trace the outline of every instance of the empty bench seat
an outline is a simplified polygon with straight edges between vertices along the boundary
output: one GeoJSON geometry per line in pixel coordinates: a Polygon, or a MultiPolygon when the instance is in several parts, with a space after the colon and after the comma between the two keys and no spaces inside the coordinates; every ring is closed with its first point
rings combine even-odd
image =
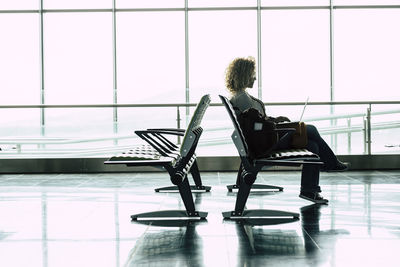
{"type": "MultiPolygon", "coordinates": [[[[211,100],[209,95],[204,95],[196,107],[186,131],[175,131],[177,132],[184,133],[181,147],[170,150],[164,150],[160,144],[154,144],[152,138],[150,138],[150,147],[146,145],[133,148],[129,151],[115,156],[106,161],[105,164],[124,164],[129,167],[142,166],[148,166],[165,169],[169,174],[170,179],[179,192],[185,206],[185,210],[172,210],[148,212],[130,216],[132,220],[199,220],[207,218],[207,212],[196,211],[193,199],[191,187],[188,181],[187,176],[189,172],[198,174],[199,176],[195,152],[198,142],[203,131],[200,124],[205,112],[208,107],[211,100]]],[[[156,132],[151,130],[147,130],[143,132],[156,132]]]]}

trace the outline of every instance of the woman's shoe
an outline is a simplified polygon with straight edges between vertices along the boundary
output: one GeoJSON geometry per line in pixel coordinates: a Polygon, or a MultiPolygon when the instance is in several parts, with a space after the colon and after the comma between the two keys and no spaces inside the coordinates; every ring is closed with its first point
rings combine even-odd
{"type": "Polygon", "coordinates": [[[327,172],[338,172],[347,171],[349,169],[350,165],[351,164],[347,162],[345,163],[340,161],[339,160],[333,168],[331,168],[327,169],[327,172]]]}
{"type": "Polygon", "coordinates": [[[299,196],[299,197],[313,202],[319,204],[326,204],[330,201],[326,199],[325,199],[317,192],[301,192],[299,196]]]}

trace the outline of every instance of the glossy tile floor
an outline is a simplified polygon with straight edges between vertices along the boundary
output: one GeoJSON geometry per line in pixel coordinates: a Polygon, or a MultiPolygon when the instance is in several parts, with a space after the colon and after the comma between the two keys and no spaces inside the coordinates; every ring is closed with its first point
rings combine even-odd
{"type": "Polygon", "coordinates": [[[247,203],[247,208],[260,208],[286,210],[300,213],[300,220],[283,224],[255,225],[245,222],[223,221],[221,211],[233,210],[236,193],[228,193],[224,185],[234,182],[236,174],[232,172],[224,173],[212,172],[202,173],[203,184],[213,186],[210,193],[194,193],[197,210],[209,212],[207,220],[201,223],[193,223],[183,226],[160,226],[134,223],[130,221],[130,214],[163,209],[184,209],[178,193],[154,193],[153,187],[170,185],[168,175],[162,172],[152,173],[123,173],[42,175],[38,174],[12,175],[0,175],[0,267],[25,266],[35,267],[122,266],[285,266],[400,266],[400,171],[378,171],[331,173],[323,173],[320,178],[324,196],[330,199],[329,205],[316,206],[298,197],[300,173],[296,171],[262,172],[256,182],[279,185],[285,188],[283,192],[275,193],[256,192],[251,194],[247,203]]]}

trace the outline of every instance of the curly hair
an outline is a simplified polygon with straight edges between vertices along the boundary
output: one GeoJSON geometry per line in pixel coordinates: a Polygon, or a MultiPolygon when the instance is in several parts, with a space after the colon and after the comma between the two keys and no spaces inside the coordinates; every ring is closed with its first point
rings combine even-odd
{"type": "Polygon", "coordinates": [[[245,58],[237,58],[232,61],[229,65],[226,70],[225,76],[225,80],[226,86],[231,93],[235,93],[245,89],[249,83],[251,79],[255,76],[255,59],[252,57],[245,58]]]}

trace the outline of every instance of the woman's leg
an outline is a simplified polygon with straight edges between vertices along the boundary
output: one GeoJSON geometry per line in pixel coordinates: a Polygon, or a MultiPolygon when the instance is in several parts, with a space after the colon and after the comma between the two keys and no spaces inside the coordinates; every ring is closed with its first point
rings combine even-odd
{"type": "MultiPolygon", "coordinates": [[[[302,170],[301,178],[301,182],[300,197],[311,201],[315,203],[325,204],[329,201],[325,199],[318,193],[322,191],[321,190],[319,183],[320,167],[317,165],[312,165],[304,164],[302,170]]],[[[282,141],[276,149],[286,149],[291,147],[292,134],[289,134],[284,137],[283,143],[282,141]]],[[[313,140],[309,139],[308,142],[307,149],[312,152],[319,155],[320,150],[319,149],[319,145],[313,140]]]]}
{"type": "MultiPolygon", "coordinates": [[[[319,185],[319,181],[320,167],[317,165],[312,165],[304,164],[302,169],[301,182],[301,191],[299,197],[304,199],[309,200],[315,203],[324,204],[328,203],[328,200],[323,198],[319,193],[321,190],[319,185]]],[[[317,143],[309,139],[308,144],[308,149],[314,153],[318,154],[319,150],[319,147],[317,143]]]]}
{"type": "MultiPolygon", "coordinates": [[[[304,164],[302,169],[301,180],[301,193],[312,193],[321,192],[321,190],[319,185],[320,167],[317,165],[312,165],[304,164]]],[[[319,152],[319,147],[317,143],[311,140],[308,141],[307,149],[312,152],[316,154],[320,153],[319,152]]]]}
{"type": "Polygon", "coordinates": [[[314,153],[319,155],[320,159],[324,162],[326,169],[332,169],[336,167],[338,163],[338,159],[334,153],[328,145],[320,135],[317,128],[313,125],[307,125],[309,124],[306,125],[308,141],[307,149],[314,153]],[[315,144],[317,145],[318,151],[317,153],[315,150],[315,144]]]}

